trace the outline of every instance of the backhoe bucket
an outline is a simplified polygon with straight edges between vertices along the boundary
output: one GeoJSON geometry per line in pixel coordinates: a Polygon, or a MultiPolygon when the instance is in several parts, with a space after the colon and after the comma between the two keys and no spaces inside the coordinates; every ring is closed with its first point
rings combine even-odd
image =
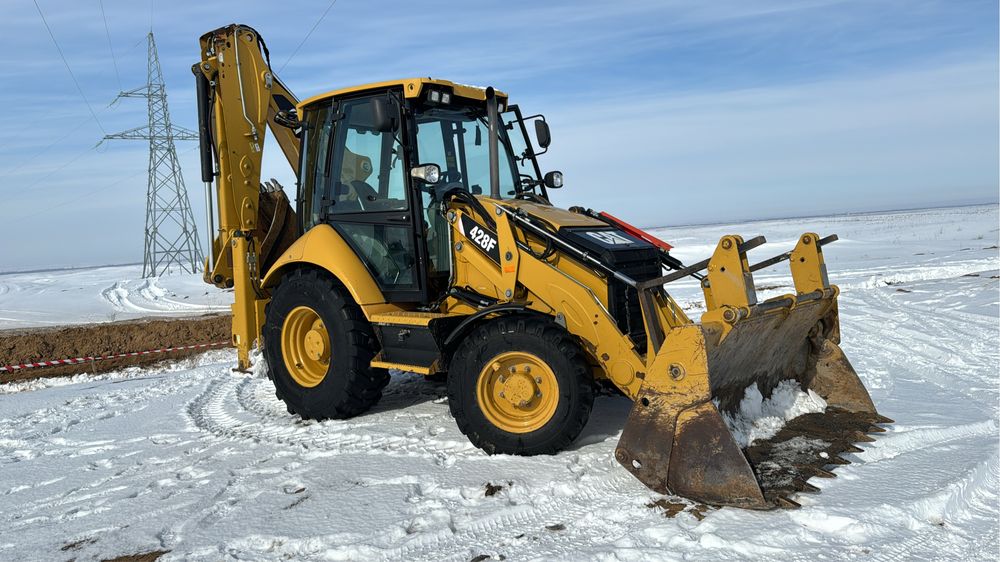
{"type": "MultiPolygon", "coordinates": [[[[646,374],[616,450],[616,459],[643,483],[657,492],[681,495],[707,504],[758,509],[798,506],[789,496],[818,489],[806,482],[811,476],[831,476],[826,465],[847,463],[838,454],[859,451],[852,442],[870,440],[866,433],[883,430],[875,424],[892,421],[878,415],[866,389],[839,347],[839,326],[835,287],[816,287],[814,291],[783,296],[757,304],[753,294],[746,306],[731,307],[732,302],[715,302],[716,306],[703,316],[702,323],[676,326],[665,333],[646,374]],[[740,448],[719,411],[736,411],[749,385],[756,385],[764,397],[768,397],[781,381],[796,380],[803,390],[813,390],[827,401],[826,413],[804,415],[790,421],[773,439],[754,443],[745,451],[740,448]]],[[[708,284],[718,281],[709,265],[708,284]]],[[[753,286],[744,257],[745,280],[753,286]]],[[[708,300],[721,297],[706,290],[708,300]]]]}

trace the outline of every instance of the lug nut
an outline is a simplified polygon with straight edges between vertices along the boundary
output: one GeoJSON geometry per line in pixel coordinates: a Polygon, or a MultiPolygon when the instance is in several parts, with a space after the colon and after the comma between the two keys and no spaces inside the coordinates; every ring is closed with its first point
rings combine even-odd
{"type": "Polygon", "coordinates": [[[542,380],[541,377],[537,377],[534,379],[536,384],[541,384],[542,380]]]}

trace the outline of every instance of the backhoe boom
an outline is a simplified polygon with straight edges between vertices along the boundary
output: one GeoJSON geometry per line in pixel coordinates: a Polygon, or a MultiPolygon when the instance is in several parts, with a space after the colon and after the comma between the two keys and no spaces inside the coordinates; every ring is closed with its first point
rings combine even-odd
{"type": "Polygon", "coordinates": [[[220,288],[234,287],[235,296],[233,311],[233,345],[239,350],[239,368],[249,369],[249,352],[262,324],[266,292],[260,285],[263,264],[261,246],[269,231],[280,230],[289,226],[268,224],[271,217],[261,213],[261,166],[266,129],[270,129],[293,171],[299,171],[300,143],[291,122],[298,100],[272,72],[266,47],[257,32],[248,26],[233,24],[201,36],[201,62],[191,67],[197,79],[199,121],[201,132],[202,179],[207,185],[215,181],[218,228],[206,262],[205,279],[220,288]]]}

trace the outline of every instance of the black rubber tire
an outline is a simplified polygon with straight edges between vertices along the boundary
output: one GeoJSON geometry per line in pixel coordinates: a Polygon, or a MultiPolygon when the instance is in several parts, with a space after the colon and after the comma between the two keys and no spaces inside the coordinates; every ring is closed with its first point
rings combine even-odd
{"type": "Polygon", "coordinates": [[[269,368],[268,376],[274,383],[277,397],[286,403],[289,411],[306,419],[344,419],[363,413],[378,402],[389,379],[387,370],[370,368],[370,362],[380,348],[371,326],[348,292],[327,274],[315,270],[300,269],[291,272],[283,278],[273,292],[271,300],[266,307],[263,334],[264,345],[263,352],[269,368]],[[290,375],[281,354],[281,329],[289,312],[301,305],[309,306],[320,316],[329,333],[332,356],[326,376],[317,386],[309,388],[299,385],[290,375]]]}
{"type": "Polygon", "coordinates": [[[460,430],[477,447],[490,454],[504,454],[525,455],[554,454],[568,447],[579,435],[589,419],[594,399],[593,379],[582,351],[577,343],[565,329],[546,319],[521,316],[499,318],[488,321],[472,331],[459,346],[453,357],[448,377],[448,393],[450,410],[460,430]],[[476,384],[482,369],[500,353],[516,350],[534,354],[552,369],[559,385],[559,400],[552,418],[542,427],[529,433],[514,433],[506,431],[489,422],[479,405],[476,396],[476,384]]]}

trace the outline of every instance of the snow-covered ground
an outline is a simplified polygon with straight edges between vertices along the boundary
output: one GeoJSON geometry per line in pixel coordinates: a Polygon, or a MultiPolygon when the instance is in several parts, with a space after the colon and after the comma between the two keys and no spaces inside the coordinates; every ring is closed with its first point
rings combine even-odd
{"type": "Polygon", "coordinates": [[[228,312],[233,297],[231,291],[223,291],[205,283],[199,274],[179,274],[147,279],[141,279],[142,265],[126,265],[95,268],[0,274],[0,330],[4,329],[114,321],[153,316],[190,316],[213,312],[228,312]]]}
{"type": "MultiPolygon", "coordinates": [[[[154,550],[170,550],[165,559],[226,560],[479,560],[483,559],[720,560],[768,559],[797,560],[996,560],[999,548],[1000,302],[997,205],[886,214],[657,230],[677,246],[676,254],[689,262],[707,255],[721,233],[765,234],[777,244],[753,251],[752,262],[789,247],[801,230],[840,234],[841,241],[825,249],[832,280],[841,286],[843,346],[883,414],[897,421],[829,480],[810,480],[823,492],[799,496],[802,509],[756,512],[731,509],[710,510],[700,520],[690,510],[670,518],[648,504],[660,499],[617,465],[612,452],[631,403],[620,397],[600,396],[584,434],[570,450],[551,457],[490,457],[473,448],[454,426],[441,385],[410,374],[397,374],[374,411],[348,421],[304,423],[286,413],[265,377],[230,372],[235,355],[221,350],[157,371],[132,370],[103,376],[33,381],[0,388],[0,559],[93,559],[154,550]]],[[[777,271],[756,277],[769,294],[787,292],[788,279],[777,271]]],[[[688,282],[669,289],[696,313],[698,286],[688,282]]]]}

